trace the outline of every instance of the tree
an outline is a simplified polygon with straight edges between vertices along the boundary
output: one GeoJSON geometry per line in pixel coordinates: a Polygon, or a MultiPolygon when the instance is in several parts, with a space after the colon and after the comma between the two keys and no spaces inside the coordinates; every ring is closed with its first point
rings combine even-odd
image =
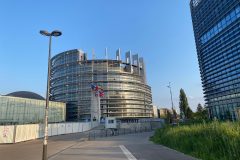
{"type": "Polygon", "coordinates": [[[193,112],[190,107],[188,107],[186,113],[186,118],[188,119],[192,119],[193,117],[193,112]]]}
{"type": "Polygon", "coordinates": [[[177,117],[177,113],[175,109],[173,109],[173,119],[175,119],[176,121],[177,117]]]}
{"type": "Polygon", "coordinates": [[[204,109],[200,103],[199,103],[197,107],[197,112],[202,112],[204,109]]]}
{"type": "Polygon", "coordinates": [[[167,112],[166,119],[168,123],[172,123],[172,118],[171,114],[169,110],[167,110],[167,112]]]}
{"type": "Polygon", "coordinates": [[[197,110],[195,114],[194,113],[194,118],[197,119],[202,120],[203,119],[207,120],[208,118],[208,111],[205,105],[203,108],[202,105],[199,103],[197,107],[197,110]]]}
{"type": "MultiPolygon", "coordinates": [[[[188,118],[187,115],[187,111],[189,107],[187,98],[185,93],[183,89],[181,87],[180,91],[179,100],[180,117],[183,118],[181,119],[188,118]]],[[[190,114],[190,109],[188,113],[190,114]]]]}

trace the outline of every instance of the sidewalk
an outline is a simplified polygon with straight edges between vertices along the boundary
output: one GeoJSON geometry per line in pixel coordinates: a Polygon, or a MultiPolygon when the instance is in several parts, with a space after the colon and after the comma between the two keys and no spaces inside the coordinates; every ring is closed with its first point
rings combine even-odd
{"type": "Polygon", "coordinates": [[[150,132],[146,132],[142,133],[132,134],[116,136],[111,137],[97,138],[93,141],[87,141],[78,143],[50,157],[50,160],[75,160],[79,159],[84,160],[195,160],[195,158],[188,156],[176,151],[160,145],[155,145],[147,139],[153,134],[150,132]]]}
{"type": "MultiPolygon", "coordinates": [[[[74,134],[63,135],[59,136],[49,137],[48,146],[48,156],[50,160],[105,160],[129,160],[129,158],[132,160],[194,160],[194,158],[185,155],[179,152],[170,149],[163,146],[154,144],[149,141],[149,137],[154,133],[152,132],[147,132],[135,133],[135,131],[128,134],[125,129],[125,135],[113,136],[110,137],[111,133],[107,134],[108,137],[106,137],[106,131],[91,131],[91,133],[95,133],[95,139],[87,132],[74,134]],[[88,141],[89,135],[90,135],[90,141],[88,141]]],[[[4,145],[0,145],[0,159],[9,160],[42,160],[42,138],[37,140],[30,141],[14,144],[4,145]]]]}

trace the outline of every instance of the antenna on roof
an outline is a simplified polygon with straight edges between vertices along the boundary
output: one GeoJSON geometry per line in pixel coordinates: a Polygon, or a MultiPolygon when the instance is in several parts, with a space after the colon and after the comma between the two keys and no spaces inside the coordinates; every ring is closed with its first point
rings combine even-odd
{"type": "Polygon", "coordinates": [[[95,56],[95,52],[93,48],[92,51],[92,59],[93,61],[96,57],[95,56]]]}
{"type": "Polygon", "coordinates": [[[108,50],[106,46],[105,51],[105,59],[108,59],[108,50]]]}

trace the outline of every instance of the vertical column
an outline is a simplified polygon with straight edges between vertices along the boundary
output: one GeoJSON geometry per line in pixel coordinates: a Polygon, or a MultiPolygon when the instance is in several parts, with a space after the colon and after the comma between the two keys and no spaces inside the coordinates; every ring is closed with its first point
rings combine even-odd
{"type": "Polygon", "coordinates": [[[100,123],[101,112],[100,109],[100,97],[95,95],[95,93],[93,90],[91,93],[91,124],[93,127],[93,122],[97,122],[100,123]]]}
{"type": "Polygon", "coordinates": [[[140,71],[139,62],[138,54],[136,54],[132,56],[132,60],[133,60],[132,64],[136,66],[137,66],[138,70],[138,74],[140,75],[140,71]]]}
{"type": "MultiPolygon", "coordinates": [[[[94,104],[95,100],[94,102],[94,96],[95,96],[92,90],[91,92],[91,106],[90,110],[91,114],[90,117],[91,122],[90,120],[91,124],[91,127],[93,127],[93,120],[94,114],[95,102],[94,104]]],[[[92,64],[91,69],[92,67],[91,73],[92,71],[91,75],[92,81],[91,83],[94,84],[94,73],[93,75],[94,69],[94,65],[95,53],[93,48],[92,50],[92,61],[91,66],[92,64]]]]}
{"type": "Polygon", "coordinates": [[[121,56],[120,47],[116,52],[116,60],[120,61],[121,60],[121,56]]]}
{"type": "Polygon", "coordinates": [[[131,66],[131,51],[127,51],[129,52],[126,52],[126,63],[130,64],[131,66]]]}
{"type": "Polygon", "coordinates": [[[141,56],[139,59],[139,66],[142,77],[143,75],[144,83],[146,83],[146,72],[144,60],[141,56]]]}
{"type": "MultiPolygon", "coordinates": [[[[108,76],[109,72],[109,68],[108,55],[108,51],[106,47],[105,50],[106,62],[107,60],[106,64],[107,66],[106,70],[107,68],[106,75],[106,86],[107,90],[106,88],[107,92],[105,93],[107,93],[106,108],[107,116],[108,118],[108,113],[109,109],[108,111],[109,105],[109,80],[108,76]]],[[[101,105],[100,108],[101,109],[101,105]]],[[[99,111],[101,112],[101,110],[99,111]]]]}
{"type": "Polygon", "coordinates": [[[126,52],[126,57],[125,55],[126,61],[126,63],[129,64],[128,69],[127,68],[128,72],[133,73],[132,67],[131,56],[131,51],[127,51],[129,52],[126,52]]]}

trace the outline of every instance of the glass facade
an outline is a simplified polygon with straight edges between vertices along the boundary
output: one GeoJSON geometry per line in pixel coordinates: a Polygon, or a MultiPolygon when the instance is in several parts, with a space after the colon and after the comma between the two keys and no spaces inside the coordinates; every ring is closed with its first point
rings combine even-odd
{"type": "MultiPolygon", "coordinates": [[[[13,97],[5,96],[0,96],[0,124],[20,124],[39,123],[43,123],[45,112],[45,108],[46,104],[45,100],[41,100],[22,98],[13,97]]],[[[58,102],[50,102],[49,105],[49,121],[50,123],[55,122],[61,122],[65,121],[66,113],[66,106],[64,103],[58,102]]]]}
{"type": "Polygon", "coordinates": [[[197,50],[199,65],[205,98],[209,111],[210,118],[227,119],[231,119],[233,120],[238,119],[239,115],[240,99],[240,0],[202,0],[195,6],[193,0],[190,3],[195,39],[197,50]]]}
{"type": "Polygon", "coordinates": [[[101,100],[101,113],[102,117],[132,118],[143,118],[152,117],[152,107],[151,105],[152,101],[151,88],[146,83],[144,62],[142,58],[138,58],[138,55],[133,55],[131,58],[130,53],[126,53],[126,62],[120,61],[120,51],[116,55],[116,60],[103,59],[93,60],[87,60],[87,54],[80,50],[70,50],[57,55],[52,58],[52,69],[51,92],[51,99],[55,101],[60,101],[72,104],[75,104],[76,108],[72,105],[66,110],[72,110],[68,112],[71,120],[74,116],[77,121],[85,120],[90,120],[91,92],[91,82],[101,87],[104,89],[105,95],[101,100]]]}

